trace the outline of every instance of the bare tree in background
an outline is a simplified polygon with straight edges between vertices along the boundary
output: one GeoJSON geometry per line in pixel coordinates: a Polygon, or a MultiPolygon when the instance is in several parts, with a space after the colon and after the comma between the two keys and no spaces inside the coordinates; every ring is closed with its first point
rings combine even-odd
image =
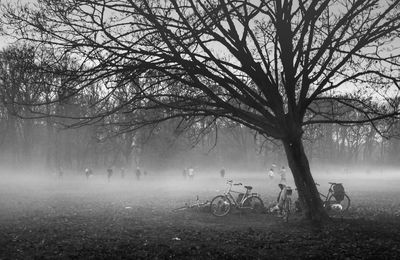
{"type": "MultiPolygon", "coordinates": [[[[104,112],[99,111],[96,117],[109,117],[129,104],[132,110],[163,110],[144,119],[134,116],[130,117],[130,128],[177,117],[224,117],[246,126],[264,135],[280,140],[283,144],[291,170],[308,218],[317,222],[327,219],[312,176],[302,140],[304,126],[312,124],[340,123],[347,124],[373,123],[378,120],[398,115],[399,108],[393,100],[399,94],[399,56],[400,0],[354,0],[271,0],[259,1],[237,0],[206,0],[202,1],[184,0],[159,1],[153,0],[65,0],[39,0],[37,5],[29,7],[2,6],[2,25],[5,32],[19,39],[37,43],[39,47],[53,48],[55,64],[65,55],[75,58],[80,65],[77,70],[65,70],[64,74],[77,81],[73,94],[78,93],[93,83],[102,86],[102,101],[107,100],[110,107],[104,112]],[[134,82],[138,83],[129,100],[122,103],[113,102],[116,90],[134,82]],[[321,104],[332,104],[329,109],[321,109],[321,104]],[[358,113],[357,117],[348,116],[354,112],[358,113]]],[[[94,117],[81,118],[80,123],[89,123],[94,117]]]]}
{"type": "Polygon", "coordinates": [[[27,162],[31,160],[32,144],[35,137],[33,131],[33,121],[23,121],[15,115],[18,115],[29,118],[30,114],[28,107],[18,106],[19,103],[35,103],[39,98],[41,89],[38,83],[41,76],[36,69],[35,58],[35,52],[34,48],[27,46],[11,47],[0,53],[0,94],[1,102],[7,110],[6,130],[2,132],[2,139],[7,142],[9,147],[12,152],[11,159],[15,164],[21,163],[22,161],[27,162]]]}

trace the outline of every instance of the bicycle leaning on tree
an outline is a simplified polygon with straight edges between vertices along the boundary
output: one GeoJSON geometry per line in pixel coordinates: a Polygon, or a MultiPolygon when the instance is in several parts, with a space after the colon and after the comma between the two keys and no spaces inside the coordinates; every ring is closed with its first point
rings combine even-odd
{"type": "MultiPolygon", "coordinates": [[[[323,205],[329,214],[333,215],[338,213],[342,214],[344,213],[349,209],[351,200],[349,196],[347,195],[345,191],[342,183],[328,182],[330,186],[326,195],[320,193],[321,198],[323,201],[323,205]]],[[[316,185],[319,186],[318,182],[316,185]]]]}
{"type": "MultiPolygon", "coordinates": [[[[328,182],[330,186],[326,195],[319,192],[324,207],[328,214],[332,216],[338,214],[342,215],[349,209],[350,205],[350,198],[345,191],[342,183],[328,182]]],[[[301,211],[300,204],[298,200],[293,205],[291,197],[292,193],[292,189],[288,186],[285,186],[283,190],[281,187],[281,192],[279,196],[280,197],[284,194],[286,195],[281,198],[278,198],[278,204],[280,199],[281,200],[279,209],[277,204],[274,208],[271,208],[271,212],[278,211],[286,223],[288,222],[289,216],[294,211],[301,211]],[[285,191],[285,193],[282,192],[285,191]]],[[[317,187],[320,184],[316,183],[317,187]]]]}
{"type": "Polygon", "coordinates": [[[228,180],[227,183],[228,187],[224,194],[218,195],[211,200],[211,204],[210,206],[211,212],[214,216],[221,217],[225,216],[234,208],[241,210],[249,210],[252,212],[259,213],[263,212],[264,208],[264,204],[262,200],[258,194],[251,192],[253,188],[252,186],[243,186],[247,190],[244,192],[232,190],[233,186],[242,186],[242,183],[235,183],[234,184],[232,180],[228,180]],[[235,198],[234,194],[238,194],[235,198]]]}
{"type": "Polygon", "coordinates": [[[271,206],[270,207],[269,211],[272,213],[277,212],[279,217],[283,217],[281,218],[286,222],[288,222],[290,214],[292,214],[294,207],[292,203],[292,194],[293,192],[291,187],[280,183],[279,186],[281,190],[280,190],[276,203],[275,203],[271,206]]]}

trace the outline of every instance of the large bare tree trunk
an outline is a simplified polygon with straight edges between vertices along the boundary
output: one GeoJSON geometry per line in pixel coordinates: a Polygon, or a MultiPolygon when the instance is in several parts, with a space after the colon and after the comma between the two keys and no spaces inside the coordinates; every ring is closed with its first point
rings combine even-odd
{"type": "Polygon", "coordinates": [[[311,173],[308,160],[304,150],[303,144],[300,138],[295,138],[291,140],[283,140],[283,142],[288,161],[289,166],[292,172],[296,186],[298,190],[299,196],[300,201],[304,209],[305,217],[315,223],[320,223],[325,221],[329,219],[327,214],[323,207],[322,202],[311,173]]]}

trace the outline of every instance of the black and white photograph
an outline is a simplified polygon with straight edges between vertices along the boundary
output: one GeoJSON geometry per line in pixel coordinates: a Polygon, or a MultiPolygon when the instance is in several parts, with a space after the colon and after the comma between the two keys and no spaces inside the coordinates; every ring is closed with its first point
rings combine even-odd
{"type": "Polygon", "coordinates": [[[29,259],[283,259],[400,259],[400,0],[0,0],[0,260],[29,259]]]}

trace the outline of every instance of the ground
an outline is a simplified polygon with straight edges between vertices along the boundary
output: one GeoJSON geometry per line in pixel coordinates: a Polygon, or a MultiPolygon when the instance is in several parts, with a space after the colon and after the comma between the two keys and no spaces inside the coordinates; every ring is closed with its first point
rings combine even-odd
{"type": "MultiPolygon", "coordinates": [[[[310,226],[297,215],[293,216],[287,224],[274,215],[235,211],[223,218],[218,218],[205,211],[191,210],[173,212],[172,209],[194,200],[197,195],[204,201],[224,191],[226,181],[216,176],[198,176],[192,181],[182,179],[179,174],[160,177],[154,174],[138,181],[133,178],[120,179],[117,175],[109,184],[104,175],[98,175],[88,181],[83,176],[65,177],[61,180],[52,175],[28,178],[24,175],[2,179],[0,186],[0,259],[290,259],[400,259],[400,192],[398,179],[374,178],[345,178],[344,184],[352,200],[351,211],[343,218],[336,218],[329,224],[321,228],[310,226]]],[[[275,200],[278,189],[275,180],[269,180],[266,175],[253,173],[246,176],[226,176],[254,187],[254,191],[259,193],[267,205],[275,200]]],[[[321,183],[320,190],[326,192],[330,176],[315,178],[321,183]]]]}

